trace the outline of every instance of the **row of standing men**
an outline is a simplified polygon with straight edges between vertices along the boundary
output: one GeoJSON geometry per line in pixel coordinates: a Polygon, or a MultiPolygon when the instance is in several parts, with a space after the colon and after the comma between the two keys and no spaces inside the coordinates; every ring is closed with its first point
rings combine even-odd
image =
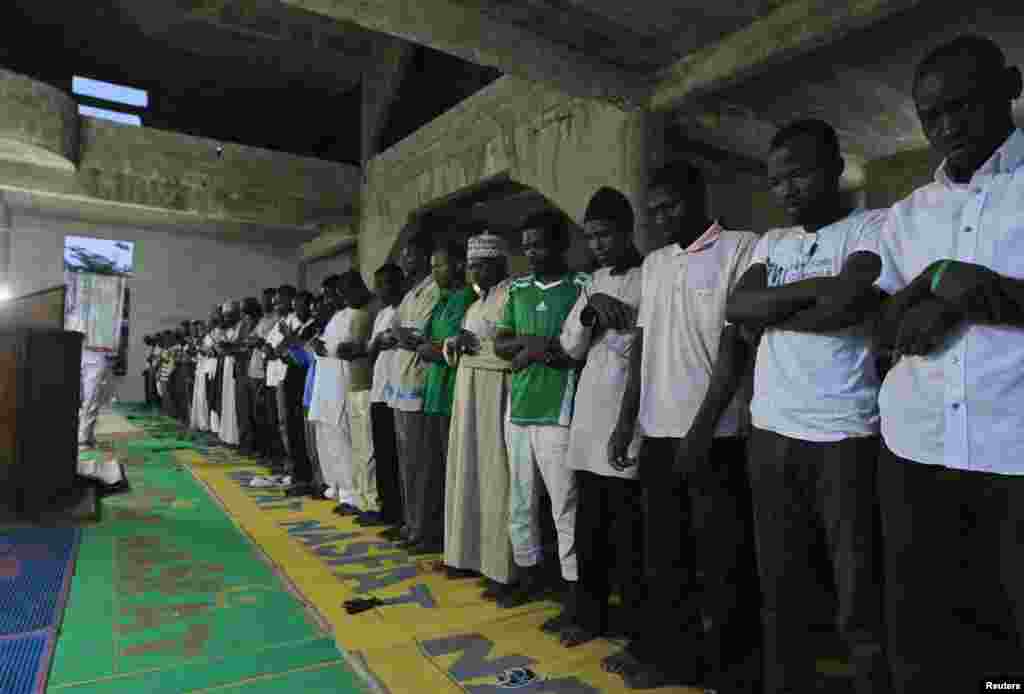
{"type": "MultiPolygon", "coordinates": [[[[590,199],[582,227],[600,269],[588,276],[567,269],[568,225],[559,213],[543,213],[526,220],[519,239],[532,273],[510,280],[505,242],[487,232],[470,237],[466,251],[416,238],[374,275],[380,306],[371,319],[370,294],[357,272],[329,279],[316,316],[306,295],[277,290],[277,316],[255,321],[251,336],[209,340],[206,355],[250,350],[245,396],[235,396],[240,444],[273,460],[288,459],[289,493],[327,495],[361,524],[389,526],[384,535],[417,554],[441,552],[453,578],[479,573],[489,581],[484,596],[510,608],[544,596],[542,525],[553,524],[567,608],[542,626],[569,648],[610,632],[609,595],[618,584],[630,645],[603,662],[632,689],[698,683],[721,692],[806,692],[814,690],[815,653],[806,598],[816,590],[815,547],[823,545],[834,584],[836,628],[848,647],[857,692],[967,691],[1020,670],[1024,657],[1024,503],[1024,391],[1019,376],[1024,356],[1024,243],[1019,217],[1024,200],[1024,134],[1013,126],[1011,104],[1021,93],[1021,74],[989,40],[968,35],[938,48],[920,63],[913,92],[925,134],[944,159],[933,180],[886,211],[845,207],[838,185],[844,166],[834,129],[819,121],[794,122],[772,138],[769,162],[771,185],[793,226],[757,234],[726,229],[708,217],[701,172],[680,164],[654,173],[647,192],[649,219],[668,243],[643,257],[633,248],[634,212],[621,192],[603,188],[590,199]],[[542,496],[550,500],[550,520],[540,512],[542,496]]],[[[221,440],[233,441],[221,420],[221,440]]]]}

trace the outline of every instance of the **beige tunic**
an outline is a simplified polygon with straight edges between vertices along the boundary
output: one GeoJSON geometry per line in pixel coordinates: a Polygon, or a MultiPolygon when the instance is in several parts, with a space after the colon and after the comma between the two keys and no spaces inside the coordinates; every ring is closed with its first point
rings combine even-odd
{"type": "MultiPolygon", "coordinates": [[[[394,372],[391,381],[393,387],[388,395],[388,405],[395,409],[407,412],[421,412],[425,375],[425,364],[417,352],[398,349],[394,357],[394,372]]],[[[425,330],[432,311],[440,296],[440,290],[433,278],[428,276],[406,294],[398,309],[398,317],[401,327],[421,331],[425,330]]]]}
{"type": "Polygon", "coordinates": [[[445,504],[445,565],[457,568],[474,570],[495,581],[506,583],[512,581],[514,565],[508,527],[509,491],[509,473],[505,436],[506,410],[509,388],[509,363],[494,354],[495,325],[503,313],[510,281],[506,281],[494,288],[488,296],[472,305],[465,316],[463,326],[478,337],[481,349],[477,355],[464,355],[459,359],[449,436],[445,504]]]}

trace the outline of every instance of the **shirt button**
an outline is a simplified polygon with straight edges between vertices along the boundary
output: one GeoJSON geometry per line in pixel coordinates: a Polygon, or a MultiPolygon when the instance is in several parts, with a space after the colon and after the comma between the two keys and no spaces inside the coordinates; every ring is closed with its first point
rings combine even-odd
{"type": "Polygon", "coordinates": [[[954,356],[952,359],[952,361],[954,365],[958,365],[960,362],[960,360],[958,356],[954,356]]]}
{"type": "Polygon", "coordinates": [[[970,226],[966,226],[963,230],[965,232],[972,232],[973,230],[974,229],[970,226]]]}
{"type": "Polygon", "coordinates": [[[960,403],[953,403],[952,405],[952,409],[954,410],[958,410],[960,406],[960,403]]]}

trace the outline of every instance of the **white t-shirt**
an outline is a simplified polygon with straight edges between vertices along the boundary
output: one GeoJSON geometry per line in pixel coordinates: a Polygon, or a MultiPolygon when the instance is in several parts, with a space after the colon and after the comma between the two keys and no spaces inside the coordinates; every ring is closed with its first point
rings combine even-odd
{"type": "MultiPolygon", "coordinates": [[[[277,387],[286,379],[287,365],[285,361],[275,357],[266,363],[266,383],[268,387],[277,387]]],[[[276,349],[285,338],[276,325],[265,338],[269,345],[276,349]]],[[[298,332],[305,326],[294,312],[286,317],[283,322],[295,332],[298,332]]]]}
{"type": "MultiPolygon", "coordinates": [[[[867,326],[858,325],[830,334],[814,334],[767,328],[762,337],[756,359],[751,416],[753,426],[788,437],[808,441],[825,442],[875,435],[879,432],[878,394],[880,382],[873,358],[867,326]]],[[[771,230],[761,237],[750,265],[766,265],[769,287],[778,287],[809,278],[837,276],[849,256],[879,231],[885,219],[886,212],[858,210],[841,220],[812,234],[799,227],[771,230]]]]}
{"type": "MultiPolygon", "coordinates": [[[[645,436],[681,438],[688,433],[707,393],[722,331],[726,323],[725,313],[728,298],[748,266],[758,239],[754,233],[723,230],[716,222],[686,250],[673,243],[649,254],[643,262],[641,300],[637,326],[643,328],[643,347],[639,424],[645,436]]],[[[734,436],[741,433],[742,411],[747,404],[741,390],[720,418],[715,436],[734,436]]]]}
{"type": "MultiPolygon", "coordinates": [[[[393,349],[379,352],[377,359],[374,365],[373,380],[370,396],[370,403],[386,403],[388,399],[387,391],[390,386],[390,378],[394,370],[393,362],[397,351],[393,349]]],[[[397,312],[397,307],[391,306],[382,306],[375,319],[371,335],[371,342],[380,334],[387,330],[392,330],[400,325],[397,312]]]]}

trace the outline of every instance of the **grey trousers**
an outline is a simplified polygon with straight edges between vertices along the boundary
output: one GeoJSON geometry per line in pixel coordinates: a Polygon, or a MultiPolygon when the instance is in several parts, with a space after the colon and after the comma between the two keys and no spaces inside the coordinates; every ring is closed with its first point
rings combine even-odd
{"type": "Polygon", "coordinates": [[[440,544],[443,540],[445,470],[447,451],[449,417],[426,415],[421,412],[406,412],[395,409],[395,426],[398,455],[400,483],[404,499],[404,521],[408,530],[407,537],[412,542],[428,544],[440,544]]]}

